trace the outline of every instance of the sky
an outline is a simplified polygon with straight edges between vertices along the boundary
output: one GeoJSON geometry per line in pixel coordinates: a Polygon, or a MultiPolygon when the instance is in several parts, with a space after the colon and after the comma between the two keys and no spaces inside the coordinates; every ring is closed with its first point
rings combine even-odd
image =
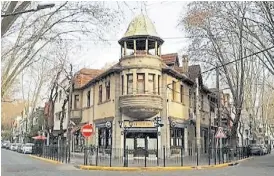
{"type": "MultiPolygon", "coordinates": [[[[182,50],[186,52],[187,46],[187,38],[183,38],[187,35],[177,27],[179,17],[181,13],[186,8],[187,2],[181,1],[176,2],[160,1],[153,1],[147,3],[147,9],[143,8],[143,13],[147,15],[153,22],[160,37],[164,39],[164,43],[162,47],[162,54],[170,53],[174,53],[178,52],[182,50]]],[[[112,36],[111,40],[107,43],[103,44],[95,44],[88,41],[84,41],[83,45],[85,52],[81,53],[78,58],[78,62],[79,66],[84,66],[90,68],[102,68],[106,62],[112,62],[116,61],[118,62],[120,54],[120,47],[117,41],[122,37],[126,30],[131,20],[137,15],[141,14],[142,10],[140,3],[136,2],[127,2],[128,7],[124,7],[125,15],[126,13],[125,20],[121,26],[121,30],[116,35],[112,36]]]]}

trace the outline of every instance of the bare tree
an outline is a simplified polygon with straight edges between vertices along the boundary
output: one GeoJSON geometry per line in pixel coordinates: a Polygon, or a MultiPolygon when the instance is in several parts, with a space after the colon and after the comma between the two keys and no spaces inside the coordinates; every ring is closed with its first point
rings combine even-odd
{"type": "MultiPolygon", "coordinates": [[[[111,9],[103,2],[97,2],[66,2],[56,3],[56,5],[53,9],[36,12],[37,13],[24,14],[20,16],[15,16],[12,21],[8,20],[11,26],[6,29],[14,28],[12,32],[7,31],[2,37],[2,55],[1,59],[2,63],[2,70],[1,95],[4,97],[22,71],[45,57],[39,57],[42,56],[46,53],[51,53],[52,55],[45,59],[53,60],[55,59],[54,52],[56,47],[61,46],[69,46],[72,48],[77,46],[77,41],[84,39],[97,40],[102,41],[108,28],[114,29],[119,23],[119,11],[116,11],[114,5],[111,9]],[[68,45],[63,45],[65,43],[68,45]]],[[[12,2],[7,8],[6,11],[14,5],[12,2]]],[[[32,2],[30,6],[35,4],[37,2],[32,2]]]]}
{"type": "Polygon", "coordinates": [[[253,59],[257,57],[254,53],[254,49],[246,39],[251,38],[245,30],[245,20],[248,15],[247,10],[249,6],[248,2],[193,2],[189,4],[187,16],[181,19],[180,24],[192,37],[192,42],[189,48],[189,52],[191,57],[202,62],[221,65],[221,77],[225,78],[224,83],[229,86],[232,95],[235,114],[235,118],[232,119],[233,125],[231,131],[232,146],[236,146],[238,124],[240,119],[242,110],[243,108],[245,92],[245,80],[248,74],[254,70],[248,69],[250,62],[247,58],[250,56],[254,55],[253,59]]]}

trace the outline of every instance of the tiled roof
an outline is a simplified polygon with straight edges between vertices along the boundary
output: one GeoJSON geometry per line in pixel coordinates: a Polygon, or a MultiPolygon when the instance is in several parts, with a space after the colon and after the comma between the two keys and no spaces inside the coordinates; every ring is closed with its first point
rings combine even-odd
{"type": "Polygon", "coordinates": [[[161,57],[164,62],[164,63],[168,65],[169,64],[174,64],[175,63],[177,58],[178,58],[178,54],[176,53],[171,53],[169,54],[161,55],[161,57]]]}
{"type": "Polygon", "coordinates": [[[96,77],[103,72],[103,70],[95,69],[90,69],[84,68],[79,71],[78,72],[76,75],[75,79],[76,85],[75,83],[75,88],[79,88],[82,87],[88,83],[88,82],[96,77]]]}

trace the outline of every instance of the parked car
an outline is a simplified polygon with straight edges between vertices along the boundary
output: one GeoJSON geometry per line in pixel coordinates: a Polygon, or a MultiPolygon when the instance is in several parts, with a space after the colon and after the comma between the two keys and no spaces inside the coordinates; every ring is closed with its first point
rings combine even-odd
{"type": "Polygon", "coordinates": [[[12,143],[10,146],[10,150],[13,151],[17,150],[16,149],[16,143],[12,143]]]}
{"type": "Polygon", "coordinates": [[[9,147],[10,141],[3,141],[3,143],[2,148],[8,149],[7,148],[9,147]]]}
{"type": "Polygon", "coordinates": [[[34,145],[33,143],[28,143],[24,144],[22,148],[22,152],[25,154],[28,154],[26,153],[31,154],[32,153],[32,149],[34,145]]]}
{"type": "Polygon", "coordinates": [[[257,144],[253,144],[248,147],[250,147],[250,151],[251,155],[263,155],[264,152],[262,147],[260,147],[262,146],[257,144]]]}
{"type": "Polygon", "coordinates": [[[19,143],[17,148],[17,152],[20,153],[22,153],[22,150],[23,144],[19,143]]]}

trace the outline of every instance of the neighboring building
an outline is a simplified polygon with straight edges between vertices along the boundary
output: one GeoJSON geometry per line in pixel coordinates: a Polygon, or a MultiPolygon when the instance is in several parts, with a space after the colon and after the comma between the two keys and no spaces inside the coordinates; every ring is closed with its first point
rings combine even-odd
{"type": "Polygon", "coordinates": [[[94,135],[89,139],[88,143],[104,148],[112,147],[122,149],[124,145],[123,140],[126,137],[126,145],[131,149],[135,150],[139,148],[148,149],[155,149],[157,144],[157,137],[159,140],[158,147],[177,148],[183,147],[187,154],[189,148],[195,149],[196,135],[196,119],[200,117],[201,129],[201,147],[203,152],[207,152],[207,148],[209,140],[208,131],[211,121],[212,127],[212,138],[216,129],[216,124],[214,124],[216,116],[216,95],[211,90],[204,86],[201,74],[201,70],[199,66],[189,66],[187,57],[183,56],[183,65],[180,66],[177,53],[161,55],[161,47],[164,42],[158,35],[153,24],[149,18],[141,14],[132,20],[123,38],[118,41],[121,46],[121,57],[119,62],[104,72],[89,70],[95,77],[89,77],[90,81],[74,87],[72,98],[72,114],[71,119],[76,125],[73,130],[73,144],[81,138],[80,127],[87,122],[94,125],[94,135]],[[160,117],[164,126],[160,128],[154,127],[155,117],[160,117]],[[198,77],[199,87],[199,97],[197,97],[196,88],[196,81],[198,77]],[[196,117],[198,107],[200,110],[200,116],[196,117]]]}

